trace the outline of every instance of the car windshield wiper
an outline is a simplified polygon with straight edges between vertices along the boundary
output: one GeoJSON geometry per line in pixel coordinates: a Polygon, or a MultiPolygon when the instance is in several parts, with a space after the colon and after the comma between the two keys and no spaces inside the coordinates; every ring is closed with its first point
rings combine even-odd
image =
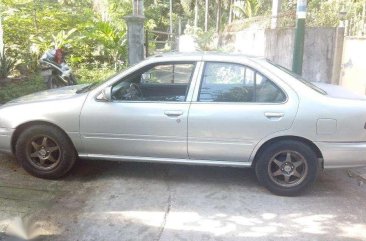
{"type": "Polygon", "coordinates": [[[98,84],[99,83],[95,82],[93,83],[88,85],[76,91],[77,94],[82,93],[84,93],[90,90],[98,84]]]}

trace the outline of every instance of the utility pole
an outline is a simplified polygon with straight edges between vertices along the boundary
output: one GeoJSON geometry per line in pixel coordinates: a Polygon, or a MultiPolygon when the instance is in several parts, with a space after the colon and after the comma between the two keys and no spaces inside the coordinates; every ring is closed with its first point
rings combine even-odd
{"type": "Polygon", "coordinates": [[[297,0],[297,9],[296,16],[297,20],[296,24],[295,39],[293,56],[293,60],[292,71],[300,75],[302,75],[303,56],[304,52],[305,29],[305,24],[307,9],[307,0],[297,0]]]}

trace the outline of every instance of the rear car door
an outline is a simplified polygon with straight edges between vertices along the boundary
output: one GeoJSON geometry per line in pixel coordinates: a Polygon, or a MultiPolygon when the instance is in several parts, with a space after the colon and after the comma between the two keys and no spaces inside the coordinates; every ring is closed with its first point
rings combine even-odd
{"type": "MultiPolygon", "coordinates": [[[[193,159],[199,159],[223,161],[248,161],[255,146],[261,139],[276,132],[290,128],[295,117],[298,104],[298,96],[290,90],[286,91],[258,70],[242,64],[227,62],[205,62],[200,78],[200,82],[197,86],[194,98],[190,108],[188,124],[188,149],[189,157],[193,159]]],[[[282,87],[287,86],[282,82],[282,87]]]]}

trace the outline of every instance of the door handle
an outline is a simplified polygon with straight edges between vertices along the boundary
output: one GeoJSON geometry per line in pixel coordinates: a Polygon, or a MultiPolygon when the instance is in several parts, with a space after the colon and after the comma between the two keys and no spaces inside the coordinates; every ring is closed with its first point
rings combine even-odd
{"type": "Polygon", "coordinates": [[[164,114],[169,117],[178,117],[182,115],[183,115],[183,111],[165,111],[164,114]]]}
{"type": "Polygon", "coordinates": [[[269,119],[278,119],[283,117],[284,115],[284,113],[276,112],[265,112],[264,115],[269,119]]]}

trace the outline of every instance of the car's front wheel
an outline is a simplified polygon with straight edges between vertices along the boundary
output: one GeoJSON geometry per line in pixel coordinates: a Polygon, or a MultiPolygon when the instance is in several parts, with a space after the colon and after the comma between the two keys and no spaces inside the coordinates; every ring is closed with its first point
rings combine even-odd
{"type": "Polygon", "coordinates": [[[16,157],[26,171],[35,176],[43,178],[52,179],[58,178],[66,174],[74,164],[77,156],[76,151],[66,135],[60,129],[47,125],[36,125],[28,128],[20,134],[16,144],[16,157]]]}
{"type": "Polygon", "coordinates": [[[317,177],[319,168],[318,159],[316,153],[307,145],[298,141],[278,141],[280,142],[273,143],[262,151],[259,155],[255,167],[256,174],[260,183],[272,192],[278,195],[289,196],[294,196],[299,194],[305,190],[314,183],[317,177]]]}

